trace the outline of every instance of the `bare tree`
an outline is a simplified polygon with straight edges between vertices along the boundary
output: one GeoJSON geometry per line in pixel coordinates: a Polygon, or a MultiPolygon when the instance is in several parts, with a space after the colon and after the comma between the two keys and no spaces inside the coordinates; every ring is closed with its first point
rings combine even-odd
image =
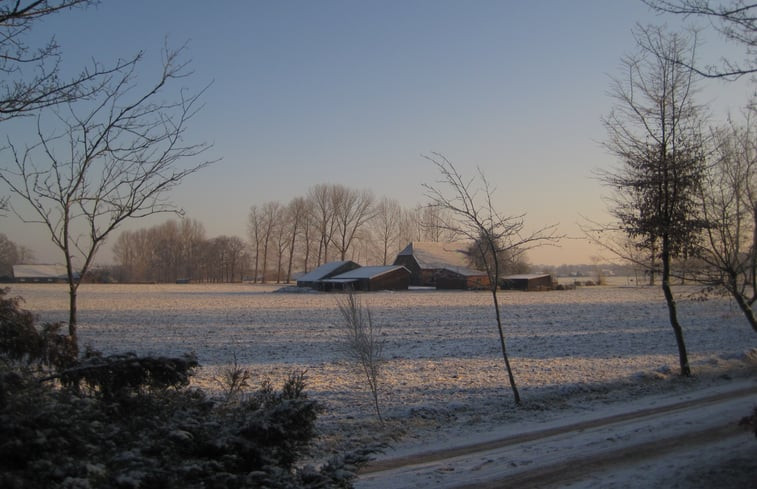
{"type": "Polygon", "coordinates": [[[340,255],[340,260],[345,260],[349,250],[359,232],[374,216],[373,202],[374,198],[372,193],[368,191],[360,191],[348,188],[342,185],[331,185],[332,204],[334,216],[335,232],[332,241],[340,255]]]}
{"type": "Polygon", "coordinates": [[[165,93],[169,84],[188,75],[187,63],[180,59],[181,51],[166,51],[162,70],[155,83],[137,93],[136,72],[136,62],[116,71],[90,101],[75,102],[54,108],[53,119],[59,129],[45,130],[45,116],[38,116],[37,143],[24,149],[9,141],[11,161],[9,167],[0,169],[0,180],[9,188],[12,198],[20,198],[25,204],[18,213],[22,220],[43,225],[65,259],[69,288],[69,334],[75,341],[77,318],[77,289],[105,239],[126,220],[166,212],[180,212],[166,199],[167,193],[187,177],[211,163],[206,161],[183,167],[178,165],[197,156],[209,147],[205,144],[186,144],[184,140],[187,123],[197,113],[201,92],[190,95],[181,90],[176,100],[168,101],[165,93]]]}
{"type": "Polygon", "coordinates": [[[19,0],[0,2],[0,71],[3,75],[0,79],[0,122],[19,116],[30,115],[40,109],[96,96],[107,84],[108,78],[137,63],[141,54],[127,60],[120,60],[109,68],[95,62],[68,80],[63,80],[61,76],[62,55],[59,46],[53,38],[42,46],[30,46],[27,42],[27,37],[33,26],[50,16],[79,7],[84,7],[97,3],[92,0],[19,0]]]}
{"type": "Polygon", "coordinates": [[[745,75],[757,73],[757,3],[748,3],[744,0],[732,0],[728,2],[718,2],[710,0],[642,0],[649,6],[658,12],[668,13],[691,17],[705,18],[710,22],[711,26],[727,40],[743,45],[746,50],[746,56],[745,65],[731,59],[722,58],[719,66],[710,65],[699,67],[690,59],[679,59],[675,61],[703,76],[710,78],[723,78],[734,79],[745,75]]]}
{"type": "Polygon", "coordinates": [[[497,292],[503,266],[499,259],[504,254],[511,257],[516,257],[537,246],[555,242],[559,238],[555,233],[555,225],[541,228],[533,232],[526,232],[523,215],[514,216],[502,215],[496,210],[492,199],[494,190],[480,169],[478,181],[465,179],[448,159],[438,153],[424,157],[435,165],[441,174],[441,179],[438,186],[425,184],[426,195],[431,205],[447,212],[450,218],[439,225],[477,244],[477,251],[488,274],[501,350],[516,405],[521,403],[520,398],[508,355],[497,292]]]}
{"type": "Polygon", "coordinates": [[[328,248],[333,239],[335,228],[335,212],[332,195],[332,186],[325,184],[317,184],[309,189],[307,198],[310,206],[312,221],[318,232],[319,243],[318,248],[317,265],[320,265],[328,261],[328,248]]]}
{"type": "Polygon", "coordinates": [[[757,319],[752,308],[757,299],[757,135],[751,113],[746,113],[745,124],[741,126],[732,121],[729,125],[717,131],[714,138],[715,148],[713,156],[714,160],[700,189],[703,217],[707,224],[704,243],[697,251],[697,255],[707,266],[703,279],[709,284],[722,287],[733,297],[752,328],[757,332],[757,319]]]}
{"type": "Polygon", "coordinates": [[[694,199],[704,174],[700,110],[694,102],[694,73],[686,67],[694,58],[694,42],[675,34],[669,35],[661,28],[638,28],[634,33],[640,49],[639,55],[623,58],[624,77],[614,80],[611,94],[617,100],[613,110],[603,121],[608,132],[607,147],[619,160],[622,166],[617,171],[601,173],[602,180],[616,192],[611,211],[627,235],[639,240],[641,247],[658,250],[660,263],[662,287],[668,308],[670,321],[678,347],[681,374],[687,377],[691,373],[683,335],[671,286],[671,265],[674,258],[690,251],[703,224],[694,199]]]}
{"type": "MultiPolygon", "coordinates": [[[[290,227],[289,232],[289,240],[288,261],[286,277],[287,284],[291,281],[292,269],[295,253],[295,247],[298,237],[303,233],[303,240],[306,247],[308,246],[307,239],[307,234],[308,229],[307,222],[308,212],[306,199],[302,197],[297,197],[291,201],[287,207],[288,221],[290,227]]],[[[306,257],[309,253],[309,248],[306,252],[306,257]]]]}
{"type": "Polygon", "coordinates": [[[356,294],[351,291],[338,300],[338,306],[342,319],[340,323],[345,336],[345,351],[364,376],[369,387],[377,417],[383,425],[379,399],[379,389],[384,361],[383,352],[384,343],[381,332],[381,325],[374,322],[370,309],[362,304],[356,294]]]}
{"type": "Polygon", "coordinates": [[[253,263],[253,283],[257,283],[259,275],[259,268],[261,257],[263,238],[263,226],[261,210],[255,205],[251,206],[248,218],[248,234],[251,245],[254,258],[253,263]]]}
{"type": "Polygon", "coordinates": [[[399,232],[400,221],[402,213],[402,206],[394,199],[384,197],[377,203],[373,226],[375,235],[380,243],[382,252],[382,264],[387,265],[389,258],[389,251],[397,249],[399,245],[397,243],[399,232]]]}
{"type": "Polygon", "coordinates": [[[268,264],[269,253],[271,245],[274,244],[275,235],[275,231],[282,214],[283,209],[280,203],[276,201],[270,201],[263,204],[261,208],[261,233],[262,253],[261,258],[262,262],[261,267],[261,280],[264,284],[267,280],[268,264]]]}

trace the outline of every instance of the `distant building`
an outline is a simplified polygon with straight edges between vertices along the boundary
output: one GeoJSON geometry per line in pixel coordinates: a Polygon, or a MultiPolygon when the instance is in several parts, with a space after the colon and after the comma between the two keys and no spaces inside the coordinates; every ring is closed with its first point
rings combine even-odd
{"type": "Polygon", "coordinates": [[[298,278],[297,283],[297,287],[306,287],[317,288],[317,283],[323,280],[360,267],[360,265],[352,261],[337,261],[324,264],[298,278]]]}
{"type": "Polygon", "coordinates": [[[500,283],[502,289],[509,290],[535,291],[546,290],[551,290],[554,288],[554,284],[551,274],[519,274],[517,275],[510,275],[502,278],[500,283]]]}
{"type": "Polygon", "coordinates": [[[406,268],[402,266],[368,266],[359,268],[328,278],[319,281],[315,288],[326,291],[337,290],[373,291],[386,290],[407,290],[410,283],[410,271],[406,268]]]}
{"type": "Polygon", "coordinates": [[[403,265],[411,272],[411,285],[420,286],[433,286],[439,288],[458,288],[463,289],[488,287],[488,275],[484,272],[470,268],[468,250],[469,244],[457,242],[413,242],[400,252],[394,261],[394,265],[403,265]]]}
{"type": "Polygon", "coordinates": [[[13,266],[13,277],[16,282],[26,282],[45,283],[66,282],[68,281],[66,267],[62,265],[44,264],[22,264],[13,266]]]}

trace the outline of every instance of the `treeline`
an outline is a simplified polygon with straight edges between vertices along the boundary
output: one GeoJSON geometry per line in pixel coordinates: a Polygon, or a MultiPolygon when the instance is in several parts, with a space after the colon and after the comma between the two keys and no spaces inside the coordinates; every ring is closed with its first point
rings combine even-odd
{"type": "Polygon", "coordinates": [[[291,281],[295,273],[308,271],[330,261],[350,259],[362,264],[391,264],[399,251],[412,241],[450,241],[457,237],[444,226],[446,216],[439,209],[420,205],[410,208],[403,207],[397,200],[385,197],[377,199],[370,191],[353,189],[340,184],[318,184],[311,187],[306,195],[296,197],[287,202],[273,201],[251,206],[248,217],[246,240],[236,236],[220,236],[208,239],[203,224],[193,219],[172,220],[149,228],[122,232],[114,245],[115,279],[124,282],[172,282],[184,280],[196,282],[234,282],[243,281],[284,283],[291,281]]]}

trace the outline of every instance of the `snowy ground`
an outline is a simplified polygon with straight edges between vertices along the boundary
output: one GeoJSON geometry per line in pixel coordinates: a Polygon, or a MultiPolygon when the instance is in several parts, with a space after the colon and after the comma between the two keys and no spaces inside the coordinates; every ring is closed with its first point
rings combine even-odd
{"type": "MultiPolygon", "coordinates": [[[[695,287],[676,287],[680,313],[695,379],[678,379],[676,347],[660,288],[612,286],[540,293],[502,292],[501,299],[511,361],[524,403],[515,408],[504,371],[489,293],[420,290],[360,295],[383,328],[385,363],[381,402],[388,423],[382,427],[375,421],[364,383],[343,355],[335,295],[315,293],[272,293],[278,287],[246,285],[83,285],[80,294],[80,339],[106,352],[125,351],[168,354],[196,351],[203,368],[196,383],[206,388],[218,389],[214,378],[235,359],[250,370],[256,380],[280,380],[294,369],[306,369],[310,396],[327,404],[322,421],[323,451],[379,441],[391,444],[385,458],[453,446],[582,416],[597,417],[641,399],[684,395],[692,389],[709,389],[754,379],[757,338],[732,302],[722,298],[702,299],[695,287]]],[[[25,307],[39,314],[42,320],[65,320],[67,303],[66,286],[13,284],[10,294],[25,297],[25,307]]]]}

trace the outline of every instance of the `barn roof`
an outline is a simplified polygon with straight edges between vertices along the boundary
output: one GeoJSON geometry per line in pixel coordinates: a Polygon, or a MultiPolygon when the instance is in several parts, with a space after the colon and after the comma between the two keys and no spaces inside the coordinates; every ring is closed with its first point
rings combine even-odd
{"type": "Polygon", "coordinates": [[[468,277],[488,276],[487,272],[468,268],[444,268],[448,271],[461,276],[468,277]]]}
{"type": "Polygon", "coordinates": [[[324,264],[298,278],[298,281],[303,282],[309,282],[321,280],[329,276],[342,267],[350,263],[354,263],[355,266],[359,266],[356,263],[348,261],[337,261],[324,264]]]}
{"type": "Polygon", "coordinates": [[[540,273],[542,274],[519,274],[511,275],[503,277],[503,279],[508,280],[528,280],[540,278],[549,277],[551,274],[546,274],[540,273]]]}
{"type": "Polygon", "coordinates": [[[401,269],[403,269],[410,273],[405,267],[392,265],[390,266],[368,266],[355,269],[335,276],[326,280],[337,281],[341,281],[363,279],[369,279],[401,269]]]}
{"type": "Polygon", "coordinates": [[[13,266],[13,274],[15,278],[42,279],[62,279],[67,278],[67,273],[66,269],[63,265],[45,264],[22,264],[13,266]]]}
{"type": "Polygon", "coordinates": [[[412,242],[403,250],[398,254],[401,256],[413,256],[421,269],[440,269],[444,268],[453,269],[469,269],[469,260],[467,252],[469,245],[459,242],[412,242]]]}

